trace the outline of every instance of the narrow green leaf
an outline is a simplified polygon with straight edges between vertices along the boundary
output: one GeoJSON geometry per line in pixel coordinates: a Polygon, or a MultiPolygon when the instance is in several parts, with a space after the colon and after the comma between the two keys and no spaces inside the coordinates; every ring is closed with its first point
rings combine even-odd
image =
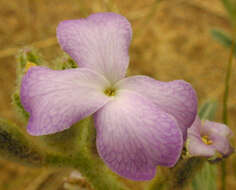
{"type": "MultiPolygon", "coordinates": [[[[231,48],[232,46],[232,38],[227,34],[223,31],[218,29],[212,29],[211,32],[212,37],[222,45],[228,48],[231,48]]],[[[236,49],[234,49],[234,56],[236,56],[236,49]]]]}
{"type": "Polygon", "coordinates": [[[206,102],[200,107],[199,112],[198,114],[201,119],[205,119],[212,120],[214,119],[217,107],[217,102],[212,100],[206,102]]]}
{"type": "Polygon", "coordinates": [[[192,182],[192,186],[193,190],[203,190],[201,189],[208,190],[215,190],[217,189],[216,182],[216,176],[217,170],[216,166],[207,162],[205,162],[203,168],[197,173],[192,182]]]}

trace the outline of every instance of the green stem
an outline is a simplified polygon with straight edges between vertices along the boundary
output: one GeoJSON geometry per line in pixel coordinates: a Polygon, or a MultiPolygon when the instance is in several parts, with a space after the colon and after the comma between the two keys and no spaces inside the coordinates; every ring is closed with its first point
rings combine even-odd
{"type": "Polygon", "coordinates": [[[169,189],[181,190],[189,183],[186,183],[192,179],[192,178],[198,171],[203,165],[204,161],[204,159],[196,157],[194,157],[186,160],[182,160],[178,163],[176,167],[170,170],[172,175],[170,182],[170,187],[169,189]]]}
{"type": "Polygon", "coordinates": [[[95,158],[87,154],[85,154],[85,150],[81,150],[81,154],[71,158],[58,155],[48,154],[46,160],[46,166],[53,167],[68,167],[77,169],[88,181],[93,188],[95,190],[128,190],[128,188],[122,183],[117,180],[116,176],[111,173],[108,168],[104,167],[104,165],[100,160],[100,162],[95,158]]]}
{"type": "Polygon", "coordinates": [[[203,166],[204,160],[200,158],[189,158],[191,159],[186,159],[180,160],[176,166],[168,171],[163,175],[166,177],[160,176],[162,175],[157,175],[155,179],[153,180],[148,189],[151,190],[173,189],[178,190],[182,190],[188,184],[187,182],[192,179],[192,178],[199,169],[203,166]]]}
{"type": "Polygon", "coordinates": [[[228,123],[228,113],[227,108],[228,110],[228,105],[229,89],[229,85],[231,84],[229,84],[231,76],[232,65],[233,59],[234,46],[234,42],[232,42],[232,45],[230,54],[228,63],[227,68],[225,82],[225,87],[223,101],[223,114],[222,112],[223,119],[223,123],[227,125],[228,123]]]}
{"type": "Polygon", "coordinates": [[[169,176],[169,171],[167,169],[163,168],[158,168],[157,173],[155,177],[151,182],[147,189],[150,190],[163,190],[167,188],[169,176]]]}
{"type": "Polygon", "coordinates": [[[127,188],[123,185],[125,184],[120,183],[117,179],[104,164],[97,154],[95,144],[96,134],[95,129],[92,118],[91,118],[86,121],[87,123],[81,127],[80,133],[78,137],[79,137],[78,151],[76,156],[75,163],[74,167],[79,169],[79,170],[88,180],[91,184],[95,190],[127,190],[127,188]]]}
{"type": "MultiPolygon", "coordinates": [[[[222,114],[223,122],[224,124],[228,125],[228,105],[229,89],[231,73],[233,60],[234,45],[234,41],[232,41],[232,43],[231,50],[227,67],[225,82],[225,87],[223,99],[223,110],[222,114]]],[[[221,164],[221,180],[222,190],[226,190],[226,178],[227,174],[226,169],[226,160],[223,160],[221,164]]]]}
{"type": "Polygon", "coordinates": [[[126,186],[117,180],[116,176],[112,174],[108,168],[104,164],[98,156],[96,152],[96,147],[94,147],[95,135],[95,129],[93,126],[92,119],[90,118],[85,120],[83,125],[80,125],[79,133],[78,138],[78,143],[77,152],[71,158],[65,157],[59,157],[56,155],[48,155],[47,160],[47,164],[50,165],[60,166],[61,165],[71,167],[78,169],[81,173],[90,183],[95,190],[127,190],[126,186]]]}
{"type": "MultiPolygon", "coordinates": [[[[77,148],[74,153],[68,154],[57,152],[53,149],[48,149],[41,146],[39,139],[33,138],[25,134],[21,131],[20,127],[10,123],[0,118],[0,156],[6,159],[21,163],[27,165],[31,166],[46,167],[68,167],[78,169],[81,173],[88,181],[92,186],[94,190],[128,190],[124,184],[117,180],[117,178],[104,164],[98,156],[96,152],[95,143],[95,129],[93,126],[91,119],[87,119],[82,122],[78,124],[79,129],[77,135],[78,135],[77,142],[78,140],[77,148]]],[[[70,149],[69,145],[67,148],[70,149]]]]}

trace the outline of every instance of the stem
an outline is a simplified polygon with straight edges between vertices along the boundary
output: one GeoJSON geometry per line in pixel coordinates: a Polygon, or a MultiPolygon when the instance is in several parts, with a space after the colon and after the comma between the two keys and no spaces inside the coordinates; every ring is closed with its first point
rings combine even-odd
{"type": "Polygon", "coordinates": [[[177,165],[175,168],[171,169],[172,176],[174,176],[171,179],[170,189],[181,190],[188,184],[187,182],[198,172],[200,168],[202,168],[204,161],[204,159],[196,157],[192,157],[192,158],[185,160],[181,160],[177,165]]]}
{"type": "Polygon", "coordinates": [[[86,178],[93,188],[95,190],[127,190],[128,188],[123,184],[117,180],[116,176],[111,173],[108,168],[104,167],[104,164],[100,161],[99,163],[97,158],[92,157],[88,154],[86,155],[84,150],[81,150],[81,154],[71,158],[58,155],[48,154],[46,160],[46,166],[60,167],[69,167],[77,169],[82,175],[86,178]]]}
{"type": "MultiPolygon", "coordinates": [[[[223,110],[222,114],[223,122],[224,124],[228,125],[228,105],[229,89],[232,66],[233,59],[234,45],[234,41],[232,41],[232,43],[231,50],[227,67],[225,82],[225,87],[223,99],[223,110]]],[[[226,160],[223,160],[221,164],[221,174],[222,190],[226,190],[226,179],[227,175],[226,170],[226,160]]]]}
{"type": "MultiPolygon", "coordinates": [[[[30,136],[26,135],[19,127],[9,123],[9,122],[0,119],[0,156],[6,159],[18,162],[25,165],[43,167],[45,166],[50,167],[60,167],[64,168],[66,167],[75,168],[79,170],[83,176],[87,178],[88,182],[90,182],[94,190],[127,190],[126,186],[117,179],[104,164],[98,156],[94,145],[95,137],[95,129],[93,126],[91,119],[87,119],[81,123],[77,125],[78,129],[77,148],[74,152],[69,154],[65,153],[56,152],[54,149],[48,150],[44,147],[40,146],[40,141],[38,142],[30,136]]],[[[73,148],[68,145],[67,149],[73,148]]]]}
{"type": "Polygon", "coordinates": [[[158,168],[157,173],[155,177],[151,182],[148,188],[146,189],[151,190],[163,190],[167,188],[169,175],[168,176],[169,172],[167,169],[163,168],[158,168]]]}
{"type": "Polygon", "coordinates": [[[94,145],[95,139],[95,129],[92,122],[93,122],[91,118],[89,118],[82,122],[84,122],[80,127],[78,135],[78,140],[77,149],[75,154],[71,155],[71,157],[63,157],[55,155],[48,155],[46,163],[53,166],[58,166],[62,165],[63,166],[72,167],[78,169],[81,174],[87,179],[95,190],[127,190],[126,186],[117,180],[116,176],[112,174],[108,168],[104,164],[98,156],[96,152],[96,149],[94,145]]]}
{"type": "Polygon", "coordinates": [[[165,177],[164,177],[160,175],[156,176],[156,180],[155,178],[149,187],[149,190],[156,190],[169,189],[182,190],[187,184],[187,183],[203,165],[204,161],[204,160],[200,158],[196,158],[192,157],[194,158],[180,160],[176,166],[165,173],[165,177]]]}

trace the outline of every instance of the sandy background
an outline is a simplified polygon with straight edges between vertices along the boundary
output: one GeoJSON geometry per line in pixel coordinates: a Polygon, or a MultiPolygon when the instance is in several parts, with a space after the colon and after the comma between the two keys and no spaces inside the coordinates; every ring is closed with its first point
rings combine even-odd
{"type": "MultiPolygon", "coordinates": [[[[216,120],[221,122],[222,100],[224,89],[224,82],[226,66],[230,52],[215,41],[210,34],[210,30],[214,28],[220,28],[230,33],[232,28],[220,0],[170,0],[166,1],[150,0],[123,1],[119,0],[92,0],[88,1],[80,0],[52,0],[48,1],[44,0],[0,0],[0,111],[0,116],[14,121],[18,122],[13,106],[11,104],[11,95],[14,90],[16,76],[15,71],[16,65],[15,56],[19,48],[32,43],[39,48],[45,59],[49,61],[62,53],[55,38],[55,30],[58,23],[63,20],[83,17],[95,12],[112,11],[119,13],[127,17],[132,24],[134,34],[130,51],[131,60],[129,68],[129,74],[143,74],[148,75],[157,79],[166,81],[178,79],[183,79],[192,83],[198,94],[200,104],[209,99],[216,99],[219,103],[216,120]]],[[[64,189],[62,180],[70,172],[28,168],[8,161],[0,160],[0,190],[47,190],[64,189]]],[[[232,77],[230,83],[229,114],[229,123],[231,128],[236,132],[236,90],[235,86],[236,82],[236,67],[234,63],[232,77]]],[[[234,160],[234,156],[232,156],[228,165],[229,175],[228,185],[227,189],[236,189],[236,165],[234,160]]]]}

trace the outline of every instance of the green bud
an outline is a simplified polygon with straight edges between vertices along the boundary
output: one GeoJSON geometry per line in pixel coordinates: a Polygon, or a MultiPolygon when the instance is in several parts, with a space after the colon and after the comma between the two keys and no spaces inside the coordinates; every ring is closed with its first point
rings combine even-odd
{"type": "Polygon", "coordinates": [[[15,92],[12,96],[12,102],[14,106],[15,104],[16,110],[19,114],[20,116],[21,114],[22,118],[28,120],[29,118],[29,114],[30,113],[26,112],[21,103],[20,97],[18,92],[15,92]]]}
{"type": "Polygon", "coordinates": [[[54,69],[59,70],[71,69],[76,68],[78,67],[77,63],[73,60],[66,54],[64,54],[64,55],[56,59],[53,63],[54,69]]]}
{"type": "Polygon", "coordinates": [[[13,105],[15,105],[17,112],[24,120],[28,120],[29,116],[29,113],[26,112],[23,107],[20,100],[20,91],[21,81],[23,76],[31,67],[39,65],[45,64],[40,54],[35,49],[31,48],[25,48],[21,50],[20,51],[17,56],[17,78],[16,89],[12,96],[12,101],[13,105]]]}

